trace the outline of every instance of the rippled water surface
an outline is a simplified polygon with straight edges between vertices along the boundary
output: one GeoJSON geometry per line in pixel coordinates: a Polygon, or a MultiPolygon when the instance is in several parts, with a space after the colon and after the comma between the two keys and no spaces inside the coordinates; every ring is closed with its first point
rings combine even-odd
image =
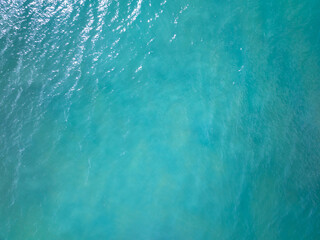
{"type": "Polygon", "coordinates": [[[33,239],[193,239],[266,239],[320,239],[320,2],[316,0],[227,1],[215,0],[116,0],[84,1],[0,0],[0,240],[33,239]]]}

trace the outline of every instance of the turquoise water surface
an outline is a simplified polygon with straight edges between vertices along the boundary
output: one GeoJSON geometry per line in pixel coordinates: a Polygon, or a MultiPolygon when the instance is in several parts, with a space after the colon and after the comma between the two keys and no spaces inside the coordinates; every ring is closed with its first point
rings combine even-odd
{"type": "Polygon", "coordinates": [[[225,240],[320,239],[320,0],[227,1],[215,0],[91,0],[73,1],[9,0],[0,2],[0,240],[55,239],[124,239],[225,240]]]}

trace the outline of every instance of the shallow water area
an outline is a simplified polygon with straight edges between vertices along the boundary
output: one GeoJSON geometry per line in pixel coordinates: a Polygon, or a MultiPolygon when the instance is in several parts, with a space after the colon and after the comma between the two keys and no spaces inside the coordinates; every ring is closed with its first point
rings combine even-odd
{"type": "Polygon", "coordinates": [[[318,239],[320,235],[320,80],[320,2],[315,0],[299,1],[240,1],[192,0],[162,1],[143,0],[55,1],[24,0],[20,1],[0,1],[0,240],[39,239],[288,239],[318,239]]]}

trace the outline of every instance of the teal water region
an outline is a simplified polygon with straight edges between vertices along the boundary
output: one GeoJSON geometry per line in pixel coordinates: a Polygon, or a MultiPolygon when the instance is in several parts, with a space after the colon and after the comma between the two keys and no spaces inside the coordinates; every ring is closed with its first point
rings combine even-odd
{"type": "Polygon", "coordinates": [[[53,239],[126,239],[225,240],[320,239],[320,0],[227,1],[215,0],[125,0],[73,1],[11,0],[0,2],[0,240],[53,239]]]}

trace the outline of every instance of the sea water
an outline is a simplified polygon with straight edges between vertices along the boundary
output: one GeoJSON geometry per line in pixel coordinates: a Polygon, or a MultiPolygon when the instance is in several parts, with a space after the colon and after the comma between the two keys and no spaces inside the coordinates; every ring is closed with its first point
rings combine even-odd
{"type": "Polygon", "coordinates": [[[320,2],[316,0],[227,1],[215,0],[87,0],[75,1],[9,0],[0,2],[0,240],[53,239],[182,239],[228,239],[232,240],[245,239],[320,239],[320,2]]]}

